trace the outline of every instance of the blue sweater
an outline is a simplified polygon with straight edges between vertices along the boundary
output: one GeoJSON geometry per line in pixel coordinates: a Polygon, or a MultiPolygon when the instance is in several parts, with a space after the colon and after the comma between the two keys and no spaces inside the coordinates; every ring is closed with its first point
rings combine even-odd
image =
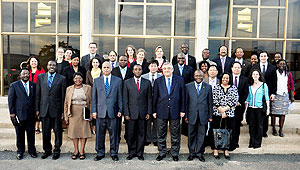
{"type": "Polygon", "coordinates": [[[263,104],[262,101],[263,98],[264,93],[267,95],[265,95],[265,100],[268,101],[270,100],[268,94],[269,94],[268,91],[268,87],[266,83],[263,83],[256,91],[254,95],[254,99],[253,97],[252,90],[251,91],[251,86],[249,86],[249,93],[247,98],[246,101],[246,102],[250,103],[247,105],[250,107],[256,107],[261,108],[263,104]],[[263,85],[265,91],[263,94],[263,85]]]}

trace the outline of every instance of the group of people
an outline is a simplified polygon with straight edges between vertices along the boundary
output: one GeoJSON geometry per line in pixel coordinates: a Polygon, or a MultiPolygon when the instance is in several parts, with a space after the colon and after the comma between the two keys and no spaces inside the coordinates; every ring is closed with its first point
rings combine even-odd
{"type": "Polygon", "coordinates": [[[232,129],[229,148],[224,149],[224,157],[230,161],[229,152],[239,147],[240,128],[245,111],[250,135],[249,148],[259,148],[262,144],[262,137],[267,137],[269,113],[272,118],[273,135],[283,137],[283,127],[285,116],[288,112],[289,100],[294,101],[294,85],[292,76],[285,61],[278,52],[273,63],[268,63],[269,55],[266,51],[251,55],[251,62],[244,59],[243,49],[239,47],[234,52],[232,57],[227,56],[227,47],[223,45],[219,47],[219,55],[211,61],[207,47],[202,52],[202,61],[198,64],[195,58],[188,53],[188,44],[183,43],[180,48],[182,52],[173,57],[170,63],[166,58],[160,45],[155,50],[156,55],[149,63],[145,58],[147,52],[143,49],[136,50],[134,46],[128,45],[125,50],[125,55],[118,56],[117,52],[109,51],[107,60],[97,54],[97,44],[93,42],[89,44],[90,54],[80,57],[70,49],[65,50],[59,46],[56,53],[56,61],[50,60],[47,64],[47,73],[40,66],[40,60],[36,57],[29,57],[27,67],[21,68],[18,81],[11,84],[8,97],[10,116],[16,130],[17,138],[17,159],[22,159],[25,151],[25,131],[27,134],[28,152],[32,158],[37,157],[35,145],[35,134],[40,132],[39,125],[42,121],[43,148],[44,152],[40,158],[45,159],[53,154],[52,159],[57,160],[60,156],[60,148],[62,144],[62,122],[67,123],[67,135],[73,141],[74,149],[71,159],[85,159],[85,147],[87,139],[96,134],[96,140],[95,148],[97,155],[93,160],[97,161],[105,158],[105,136],[108,129],[110,141],[110,149],[109,153],[113,161],[119,161],[118,153],[121,136],[122,123],[126,124],[124,137],[128,146],[128,155],[126,159],[130,160],[136,157],[140,160],[144,160],[144,147],[152,143],[158,147],[159,154],[155,160],[160,161],[166,157],[168,149],[166,143],[168,128],[168,123],[171,139],[171,146],[170,153],[174,161],[179,161],[181,134],[188,136],[189,162],[197,157],[200,161],[205,162],[204,154],[206,146],[211,146],[215,159],[220,159],[219,150],[214,143],[213,129],[232,129]],[[280,119],[278,133],[274,125],[278,115],[280,119]],[[52,129],[55,135],[54,149],[52,149],[51,138],[52,129]]]}

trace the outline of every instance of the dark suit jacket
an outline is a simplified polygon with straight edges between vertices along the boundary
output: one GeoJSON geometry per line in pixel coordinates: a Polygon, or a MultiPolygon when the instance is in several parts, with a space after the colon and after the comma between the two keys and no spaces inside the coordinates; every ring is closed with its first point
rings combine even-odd
{"type": "Polygon", "coordinates": [[[134,76],[132,70],[129,68],[127,68],[127,70],[124,80],[123,80],[121,72],[119,67],[117,67],[113,69],[111,73],[111,74],[120,78],[124,81],[128,79],[133,77],[134,76]]]}
{"type": "MultiPolygon", "coordinates": [[[[272,94],[276,94],[277,88],[277,79],[276,68],[275,66],[268,63],[267,69],[264,76],[265,80],[269,90],[269,97],[272,94]]],[[[261,70],[260,65],[259,63],[255,65],[252,67],[252,71],[253,69],[257,69],[261,70]]]]}
{"type": "Polygon", "coordinates": [[[197,90],[195,86],[195,82],[190,82],[192,83],[186,84],[186,116],[188,117],[189,123],[190,124],[195,125],[197,121],[198,117],[200,120],[200,124],[202,125],[206,125],[208,121],[208,119],[212,119],[213,113],[213,105],[212,87],[208,84],[204,82],[202,82],[201,91],[200,89],[200,93],[198,96],[197,90]]]}
{"type": "Polygon", "coordinates": [[[180,118],[180,112],[184,112],[185,114],[185,87],[183,78],[179,76],[173,75],[172,80],[170,96],[168,93],[166,85],[165,76],[156,79],[154,83],[153,94],[153,113],[157,113],[157,117],[161,119],[170,119],[170,118],[174,120],[180,118]]]}
{"type": "MultiPolygon", "coordinates": [[[[142,64],[142,74],[145,74],[149,72],[150,71],[148,67],[149,65],[147,61],[145,59],[142,64]]],[[[131,70],[133,70],[134,65],[138,64],[137,63],[137,61],[135,61],[131,63],[130,66],[131,70]]]]}
{"type": "Polygon", "coordinates": [[[173,74],[176,75],[183,77],[185,85],[186,84],[187,84],[193,81],[193,72],[194,74],[193,68],[187,65],[184,65],[182,76],[180,74],[179,68],[178,64],[174,65],[173,64],[174,70],[173,74]]]}
{"type": "Polygon", "coordinates": [[[248,61],[244,59],[243,58],[242,69],[241,74],[246,77],[249,78],[249,76],[251,69],[251,63],[248,61]]]}
{"type": "MultiPolygon", "coordinates": [[[[194,72],[197,68],[196,59],[194,56],[188,55],[188,65],[192,67],[192,68],[194,72]]],[[[178,63],[177,60],[177,55],[173,57],[172,61],[172,65],[174,65],[178,63]]]]}
{"type": "MultiPolygon", "coordinates": [[[[232,58],[227,56],[225,62],[224,72],[232,73],[231,66],[234,62],[235,60],[232,58]]],[[[221,61],[220,56],[217,57],[212,60],[217,64],[218,76],[219,79],[222,73],[223,75],[222,69],[222,65],[221,61]]]]}
{"type": "MultiPolygon", "coordinates": [[[[90,54],[86,54],[88,55],[82,56],[81,60],[80,65],[86,69],[87,71],[89,66],[90,61],[91,57],[90,59],[90,54]]],[[[101,61],[103,64],[104,60],[103,56],[101,56],[97,54],[96,53],[95,57],[98,57],[101,61]]]]}
{"type": "Polygon", "coordinates": [[[111,75],[111,77],[108,95],[106,94],[104,81],[104,77],[102,76],[98,78],[95,79],[94,82],[92,93],[92,113],[97,113],[97,118],[105,118],[107,114],[108,118],[116,118],[118,113],[118,112],[122,112],[122,80],[119,78],[115,76],[111,75]]]}
{"type": "Polygon", "coordinates": [[[36,95],[35,110],[40,112],[40,117],[46,117],[47,113],[49,113],[50,118],[56,118],[61,117],[64,107],[64,103],[66,87],[66,81],[65,77],[59,74],[56,74],[53,80],[51,88],[49,90],[48,83],[48,73],[44,73],[39,75],[37,79],[36,90],[36,95]]]}
{"type": "Polygon", "coordinates": [[[130,116],[130,119],[135,120],[139,118],[141,119],[145,119],[146,115],[146,114],[151,115],[152,115],[152,88],[151,83],[148,79],[141,78],[140,87],[139,92],[138,90],[134,78],[130,78],[124,82],[123,95],[124,116],[130,116]]]}
{"type": "MultiPolygon", "coordinates": [[[[72,66],[68,67],[67,66],[64,70],[62,75],[65,76],[67,83],[67,87],[68,87],[74,84],[73,77],[73,75],[75,72],[72,66]]],[[[84,67],[80,66],[78,66],[78,72],[82,73],[83,75],[83,83],[87,82],[86,81],[86,71],[84,67]]]]}
{"type": "Polygon", "coordinates": [[[10,114],[16,114],[18,117],[20,121],[32,119],[35,117],[35,101],[36,85],[35,83],[28,81],[29,85],[29,96],[27,96],[25,89],[21,80],[17,80],[19,81],[13,82],[10,86],[10,88],[8,94],[8,100],[9,110],[10,114]]]}
{"type": "MultiPolygon", "coordinates": [[[[237,89],[238,88],[239,99],[239,103],[243,106],[245,105],[245,101],[247,98],[249,91],[248,77],[247,79],[245,76],[241,75],[240,74],[239,81],[237,89]]],[[[233,82],[234,84],[234,79],[235,79],[233,75],[233,82]]]]}

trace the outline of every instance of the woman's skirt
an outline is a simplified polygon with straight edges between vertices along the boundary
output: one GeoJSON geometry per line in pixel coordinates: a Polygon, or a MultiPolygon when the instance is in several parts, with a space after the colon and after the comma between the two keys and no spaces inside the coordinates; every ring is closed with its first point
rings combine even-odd
{"type": "Polygon", "coordinates": [[[272,101],[272,106],[271,113],[274,115],[287,115],[289,112],[288,108],[289,106],[289,97],[286,93],[286,95],[277,95],[279,94],[275,95],[275,98],[273,102],[272,101]]]}

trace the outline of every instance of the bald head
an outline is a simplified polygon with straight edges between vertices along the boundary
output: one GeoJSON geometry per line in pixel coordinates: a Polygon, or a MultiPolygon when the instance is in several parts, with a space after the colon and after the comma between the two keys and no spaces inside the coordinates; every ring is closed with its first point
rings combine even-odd
{"type": "Polygon", "coordinates": [[[111,74],[112,69],[111,64],[107,61],[105,61],[102,65],[102,71],[103,75],[108,76],[111,74]]]}

